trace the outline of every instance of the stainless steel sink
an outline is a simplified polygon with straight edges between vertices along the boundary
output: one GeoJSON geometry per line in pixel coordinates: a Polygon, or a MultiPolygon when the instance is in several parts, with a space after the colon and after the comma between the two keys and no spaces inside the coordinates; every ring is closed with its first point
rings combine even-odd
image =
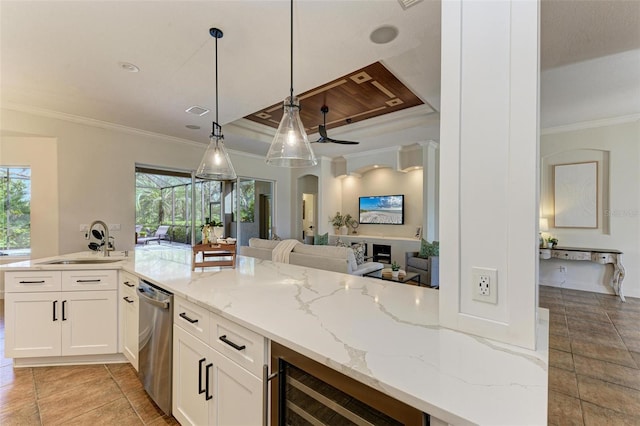
{"type": "Polygon", "coordinates": [[[98,264],[119,262],[125,259],[62,259],[60,260],[56,260],[39,263],[42,264],[60,265],[83,264],[98,264]]]}

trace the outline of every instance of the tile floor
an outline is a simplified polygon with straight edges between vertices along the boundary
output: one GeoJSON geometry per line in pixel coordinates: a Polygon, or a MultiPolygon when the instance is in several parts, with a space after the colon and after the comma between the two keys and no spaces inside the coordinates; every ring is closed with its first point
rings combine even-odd
{"type": "Polygon", "coordinates": [[[12,360],[4,357],[4,300],[0,299],[0,426],[17,425],[111,425],[116,424],[120,426],[137,425],[179,425],[172,416],[166,416],[150,399],[139,382],[136,371],[128,364],[120,364],[27,368],[13,369],[12,360]]]}
{"type": "Polygon", "coordinates": [[[627,297],[625,304],[616,296],[544,286],[540,286],[540,306],[550,309],[548,424],[556,425],[640,425],[640,299],[627,297]]]}
{"type": "MultiPolygon", "coordinates": [[[[540,306],[550,309],[549,391],[548,424],[553,425],[640,425],[640,299],[628,298],[624,304],[615,296],[572,290],[540,286],[540,306]]],[[[101,424],[138,425],[177,425],[176,420],[163,414],[148,397],[137,378],[135,370],[127,364],[12,369],[11,359],[4,358],[4,301],[0,299],[0,407],[0,425],[101,424]]]]}

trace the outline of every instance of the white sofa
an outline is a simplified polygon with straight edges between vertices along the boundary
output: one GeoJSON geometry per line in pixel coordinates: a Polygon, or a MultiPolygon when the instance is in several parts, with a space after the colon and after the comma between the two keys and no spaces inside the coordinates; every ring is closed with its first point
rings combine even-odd
{"type": "MultiPolygon", "coordinates": [[[[296,265],[356,275],[361,275],[382,269],[384,265],[378,262],[368,262],[358,265],[353,250],[347,247],[340,247],[324,245],[313,245],[297,244],[291,252],[289,258],[289,263],[296,265]]],[[[268,240],[256,238],[249,239],[249,246],[238,246],[238,254],[251,257],[267,260],[272,260],[272,252],[279,241],[268,240]]]]}

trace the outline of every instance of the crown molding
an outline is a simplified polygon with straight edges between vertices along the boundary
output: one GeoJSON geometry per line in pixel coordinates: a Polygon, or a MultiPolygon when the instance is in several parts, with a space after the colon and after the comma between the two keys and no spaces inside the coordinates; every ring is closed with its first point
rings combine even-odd
{"type": "Polygon", "coordinates": [[[616,125],[634,122],[640,120],[640,113],[623,116],[581,122],[565,125],[550,127],[541,129],[540,134],[546,135],[581,130],[616,125]]]}
{"type": "Polygon", "coordinates": [[[36,107],[8,102],[3,102],[0,108],[25,113],[43,117],[57,119],[83,125],[110,130],[118,131],[124,133],[140,136],[159,138],[165,139],[169,141],[194,146],[203,147],[203,143],[153,132],[130,127],[100,120],[36,107]]]}
{"type": "MultiPolygon", "coordinates": [[[[160,138],[169,142],[192,146],[200,148],[206,148],[206,144],[199,142],[135,128],[104,121],[76,115],[20,104],[8,102],[3,102],[0,108],[2,109],[20,112],[48,118],[58,119],[60,120],[102,129],[111,130],[132,135],[156,138],[160,138]]],[[[228,152],[235,155],[256,158],[262,158],[265,156],[226,148],[228,152]]]]}
{"type": "Polygon", "coordinates": [[[375,149],[371,150],[348,154],[345,154],[341,156],[347,160],[349,159],[365,157],[382,153],[396,153],[401,150],[402,146],[391,146],[393,147],[388,147],[375,149]]]}

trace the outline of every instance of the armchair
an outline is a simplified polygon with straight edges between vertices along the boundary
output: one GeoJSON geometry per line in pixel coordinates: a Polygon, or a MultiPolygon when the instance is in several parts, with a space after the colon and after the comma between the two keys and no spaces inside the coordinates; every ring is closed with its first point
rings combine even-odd
{"type": "Polygon", "coordinates": [[[419,252],[415,251],[416,252],[405,252],[405,269],[407,273],[412,272],[420,274],[420,280],[421,284],[429,286],[433,288],[439,288],[439,256],[433,256],[426,258],[418,257],[419,252]]]}

